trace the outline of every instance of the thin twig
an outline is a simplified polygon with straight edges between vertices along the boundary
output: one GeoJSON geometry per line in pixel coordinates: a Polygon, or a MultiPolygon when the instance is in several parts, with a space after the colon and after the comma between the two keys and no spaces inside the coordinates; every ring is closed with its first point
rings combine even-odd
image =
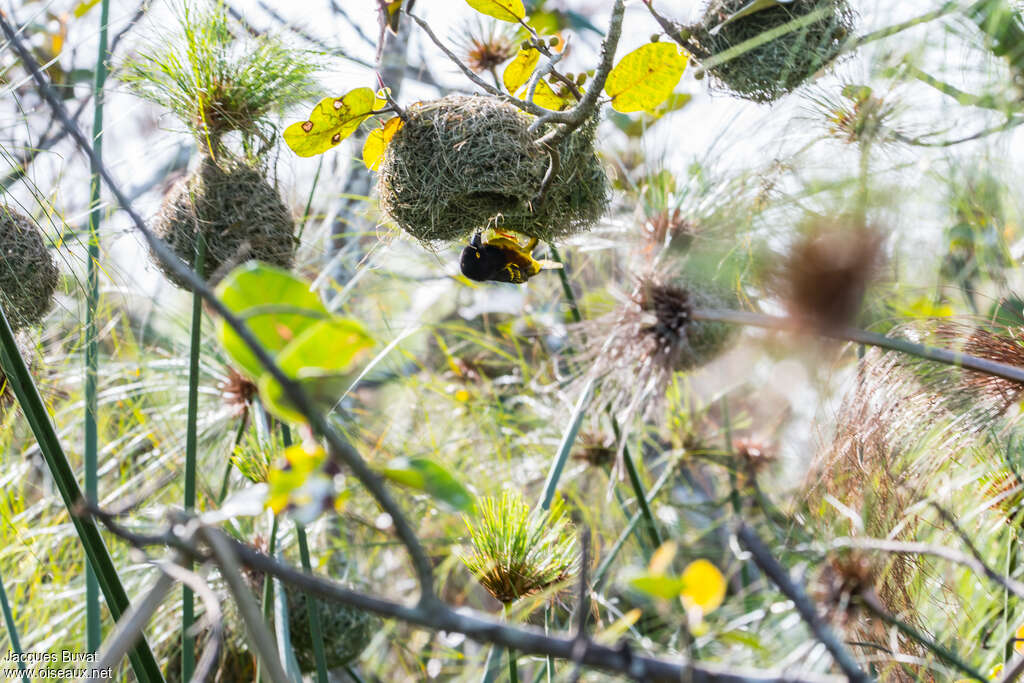
{"type": "MultiPolygon", "coordinates": [[[[950,350],[932,347],[851,327],[817,329],[820,336],[874,346],[903,353],[924,359],[979,372],[1024,384],[1024,369],[950,350]]],[[[722,322],[792,332],[797,332],[805,329],[795,319],[744,311],[709,309],[695,309],[692,313],[693,319],[722,322]]]]}
{"type": "MultiPolygon", "coordinates": [[[[329,580],[302,571],[230,538],[218,530],[201,526],[205,538],[216,538],[222,545],[221,551],[241,564],[329,602],[347,605],[388,618],[395,619],[431,630],[462,634],[481,643],[492,643],[527,654],[545,655],[645,681],[672,683],[683,681],[695,683],[840,683],[840,679],[832,676],[796,675],[775,671],[750,671],[731,666],[660,659],[635,655],[627,649],[606,647],[589,640],[582,652],[576,652],[577,638],[548,635],[539,629],[514,626],[477,615],[468,609],[455,609],[436,600],[410,606],[351,589],[329,580]]],[[[166,545],[191,555],[197,561],[210,560],[210,554],[190,540],[177,535],[173,531],[198,523],[193,519],[174,519],[170,530],[159,534],[142,534],[131,531],[118,524],[109,514],[93,509],[94,514],[111,532],[135,546],[166,545]]],[[[230,576],[225,567],[225,579],[230,576]]]]}
{"type": "Polygon", "coordinates": [[[458,66],[466,77],[488,94],[499,98],[528,113],[540,116],[552,113],[532,103],[524,101],[503,93],[478,76],[451,51],[436,35],[426,22],[416,15],[406,12],[409,17],[425,32],[433,43],[445,54],[448,59],[458,66]]]}

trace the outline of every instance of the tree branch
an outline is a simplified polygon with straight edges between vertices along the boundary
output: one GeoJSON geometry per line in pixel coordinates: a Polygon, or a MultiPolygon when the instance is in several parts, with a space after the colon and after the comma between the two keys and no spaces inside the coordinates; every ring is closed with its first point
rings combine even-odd
{"type": "MultiPolygon", "coordinates": [[[[829,676],[790,675],[780,671],[754,671],[713,664],[666,660],[635,655],[626,647],[611,648],[597,644],[588,639],[581,641],[577,632],[568,637],[548,635],[538,629],[514,626],[483,617],[465,609],[455,609],[437,600],[409,606],[355,590],[279,561],[229,537],[214,527],[202,525],[197,518],[176,514],[169,530],[160,534],[140,534],[122,527],[108,514],[91,506],[87,509],[113,533],[136,547],[144,547],[157,544],[167,545],[200,561],[212,559],[210,550],[176,533],[198,524],[197,536],[218,544],[218,559],[227,554],[240,565],[276,578],[324,601],[342,604],[435,631],[463,634],[477,642],[496,644],[522,653],[548,656],[652,683],[791,683],[839,683],[841,679],[829,676]]],[[[222,567],[226,574],[230,567],[222,567]]]]}

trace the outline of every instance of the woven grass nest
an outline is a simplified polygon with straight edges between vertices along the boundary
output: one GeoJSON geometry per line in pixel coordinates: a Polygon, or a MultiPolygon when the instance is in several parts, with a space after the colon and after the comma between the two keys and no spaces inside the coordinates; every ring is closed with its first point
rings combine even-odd
{"type": "MultiPolygon", "coordinates": [[[[167,243],[188,267],[194,268],[198,234],[204,235],[206,249],[202,276],[214,285],[234,267],[249,260],[257,260],[285,268],[292,267],[294,255],[294,219],[278,193],[258,170],[240,161],[223,159],[218,162],[205,155],[199,168],[178,184],[167,197],[154,226],[154,232],[167,243]]],[[[154,257],[154,261],[173,283],[185,289],[190,289],[187,283],[154,257]]]]}
{"type": "Polygon", "coordinates": [[[427,246],[434,247],[471,237],[476,230],[492,227],[546,240],[562,238],[590,229],[604,214],[609,201],[608,180],[594,149],[595,119],[573,132],[559,146],[559,168],[542,199],[538,201],[544,176],[549,166],[549,155],[534,143],[534,136],[528,130],[532,120],[512,105],[493,97],[450,95],[438,100],[409,107],[406,122],[390,143],[380,170],[379,187],[382,208],[397,225],[427,246]]]}
{"type": "MultiPolygon", "coordinates": [[[[320,619],[327,667],[332,670],[350,663],[361,655],[380,626],[379,620],[369,613],[346,605],[318,601],[320,619]]],[[[290,637],[298,663],[303,672],[316,671],[315,652],[311,634],[305,592],[289,586],[286,590],[288,604],[290,637]]]]}
{"type": "Polygon", "coordinates": [[[689,27],[693,43],[703,52],[702,59],[717,55],[763,33],[815,12],[823,12],[822,16],[806,26],[798,28],[729,60],[707,69],[721,88],[743,98],[762,103],[771,102],[797,88],[811,76],[838,56],[844,39],[854,30],[854,13],[846,0],[796,0],[751,13],[726,24],[714,35],[710,31],[748,4],[750,0],[711,0],[699,24],[689,27]]]}
{"type": "Polygon", "coordinates": [[[33,221],[7,206],[0,205],[0,300],[10,325],[16,331],[39,323],[52,306],[59,277],[58,269],[41,233],[33,221]]]}

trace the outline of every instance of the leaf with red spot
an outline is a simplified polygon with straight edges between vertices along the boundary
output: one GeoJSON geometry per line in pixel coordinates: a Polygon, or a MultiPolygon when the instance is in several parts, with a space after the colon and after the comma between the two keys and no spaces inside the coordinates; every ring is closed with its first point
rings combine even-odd
{"type": "Polygon", "coordinates": [[[307,121],[294,123],[284,130],[283,136],[289,147],[299,156],[308,157],[320,154],[336,146],[355,131],[359,126],[373,111],[376,97],[373,89],[363,87],[353,90],[339,98],[326,98],[316,105],[307,121]]]}

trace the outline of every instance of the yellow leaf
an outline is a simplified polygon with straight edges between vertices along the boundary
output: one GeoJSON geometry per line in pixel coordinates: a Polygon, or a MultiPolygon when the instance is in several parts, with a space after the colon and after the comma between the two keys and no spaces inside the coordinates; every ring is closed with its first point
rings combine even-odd
{"type": "Polygon", "coordinates": [[[1024,654],[1024,623],[1015,631],[1015,639],[1014,646],[1015,650],[1019,653],[1024,654]]]}
{"type": "Polygon", "coordinates": [[[648,569],[650,574],[658,575],[665,574],[675,556],[677,549],[677,544],[673,541],[666,541],[652,554],[648,569]]]}
{"type": "Polygon", "coordinates": [[[276,467],[270,470],[268,478],[269,491],[267,506],[276,513],[280,513],[291,505],[301,502],[301,490],[311,475],[322,467],[328,457],[326,451],[318,446],[310,449],[303,445],[295,445],[286,449],[284,454],[286,463],[283,467],[276,467]]]}
{"type": "Polygon", "coordinates": [[[712,563],[704,559],[700,559],[688,564],[681,577],[685,585],[680,597],[685,607],[698,606],[705,615],[720,606],[724,600],[726,592],[726,584],[724,576],[712,563]]]}
{"type": "Polygon", "coordinates": [[[374,171],[378,170],[388,144],[395,134],[403,125],[402,119],[396,116],[387,121],[382,128],[375,129],[368,135],[363,147],[362,154],[363,161],[367,168],[374,171]]]}
{"type": "Polygon", "coordinates": [[[325,98],[313,109],[308,120],[290,125],[285,129],[283,136],[289,147],[299,156],[308,157],[320,154],[335,146],[354,132],[373,110],[375,95],[371,88],[358,88],[339,98],[325,98]]]}
{"type": "Polygon", "coordinates": [[[667,42],[647,43],[623,57],[608,75],[604,90],[612,99],[612,105],[615,110],[624,113],[643,110],[652,111],[669,97],[681,78],[687,64],[687,57],[674,44],[667,42]]]}
{"type": "Polygon", "coordinates": [[[391,94],[391,89],[387,87],[383,87],[376,92],[373,107],[374,110],[379,110],[389,105],[388,98],[391,94]]]}
{"type": "Polygon", "coordinates": [[[525,18],[525,9],[521,0],[467,0],[467,2],[472,8],[481,13],[495,18],[504,21],[516,23],[520,20],[525,18]]]}
{"type": "Polygon", "coordinates": [[[559,111],[568,108],[574,104],[575,99],[571,93],[566,92],[564,96],[558,94],[545,80],[539,80],[534,93],[533,103],[539,106],[551,110],[559,111]]]}
{"type": "Polygon", "coordinates": [[[533,48],[526,50],[520,50],[515,58],[508,64],[503,73],[502,79],[508,93],[514,95],[529,79],[535,69],[540,57],[540,52],[533,48]]]}
{"type": "Polygon", "coordinates": [[[386,21],[388,29],[394,34],[397,35],[400,13],[403,4],[403,0],[394,0],[387,3],[385,8],[386,14],[386,21]]]}
{"type": "Polygon", "coordinates": [[[74,7],[73,13],[76,18],[79,18],[83,16],[87,13],[95,6],[99,4],[100,0],[85,0],[74,7]]]}

